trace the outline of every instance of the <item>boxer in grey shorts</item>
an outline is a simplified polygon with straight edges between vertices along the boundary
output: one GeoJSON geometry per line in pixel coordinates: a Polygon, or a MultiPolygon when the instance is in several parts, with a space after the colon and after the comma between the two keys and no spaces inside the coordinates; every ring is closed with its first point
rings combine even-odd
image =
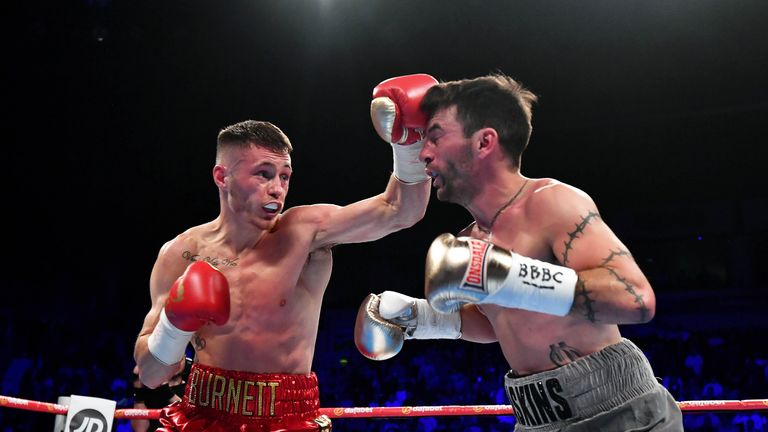
{"type": "MultiPolygon", "coordinates": [[[[549,177],[529,178],[521,172],[522,156],[532,135],[532,110],[538,96],[510,76],[497,74],[440,83],[428,89],[419,107],[428,118],[424,146],[418,156],[425,164],[439,200],[463,206],[475,220],[458,233],[439,234],[427,250],[424,277],[424,299],[393,291],[369,295],[360,307],[354,338],[362,355],[379,361],[396,355],[406,339],[458,339],[478,343],[497,343],[516,378],[508,382],[513,403],[518,405],[518,421],[522,429],[636,431],[668,426],[668,430],[682,430],[682,416],[669,394],[655,383],[650,367],[643,354],[621,336],[620,325],[649,323],[657,312],[654,290],[629,249],[603,219],[594,198],[581,189],[549,177]],[[589,418],[589,426],[576,426],[589,418]]],[[[570,157],[563,150],[574,151],[568,138],[542,151],[543,161],[570,157]]],[[[593,169],[599,172],[613,163],[603,155],[623,156],[605,148],[591,156],[600,161],[593,169]]],[[[604,182],[615,186],[616,179],[605,177],[604,182]]],[[[596,103],[591,97],[583,102],[596,103]]]]}
{"type": "Polygon", "coordinates": [[[534,431],[538,432],[561,431],[681,431],[681,413],[674,400],[667,390],[657,382],[649,363],[640,349],[627,339],[556,369],[522,377],[515,377],[513,372],[505,375],[505,385],[508,397],[513,405],[517,422],[515,431],[534,431]]]}

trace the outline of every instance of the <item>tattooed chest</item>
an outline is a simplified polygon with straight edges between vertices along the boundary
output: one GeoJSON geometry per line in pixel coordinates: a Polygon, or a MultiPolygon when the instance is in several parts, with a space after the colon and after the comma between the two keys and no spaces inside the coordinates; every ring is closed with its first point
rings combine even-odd
{"type": "Polygon", "coordinates": [[[212,265],[220,269],[228,267],[237,267],[241,257],[234,256],[232,257],[223,256],[219,254],[210,254],[203,252],[195,252],[187,250],[182,253],[182,258],[185,260],[190,262],[201,261],[207,262],[212,265]]]}

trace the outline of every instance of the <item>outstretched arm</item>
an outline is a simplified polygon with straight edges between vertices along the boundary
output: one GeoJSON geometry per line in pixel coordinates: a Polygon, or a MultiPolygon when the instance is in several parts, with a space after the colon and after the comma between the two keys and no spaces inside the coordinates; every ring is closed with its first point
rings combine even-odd
{"type": "Polygon", "coordinates": [[[415,74],[387,79],[375,87],[371,104],[371,117],[375,128],[380,137],[392,146],[394,159],[394,171],[384,193],[345,207],[325,206],[316,214],[318,226],[314,247],[320,247],[342,243],[354,243],[375,240],[395,231],[412,226],[424,216],[429,199],[430,187],[424,164],[417,157],[423,145],[424,130],[427,120],[425,115],[420,111],[419,104],[427,90],[438,82],[432,77],[424,74],[415,74]]]}
{"type": "Polygon", "coordinates": [[[312,206],[312,210],[308,212],[317,226],[313,248],[346,243],[358,243],[376,240],[396,231],[412,226],[424,216],[429,199],[430,187],[429,183],[407,184],[401,182],[392,175],[384,193],[343,207],[328,205],[322,205],[312,206]]]}

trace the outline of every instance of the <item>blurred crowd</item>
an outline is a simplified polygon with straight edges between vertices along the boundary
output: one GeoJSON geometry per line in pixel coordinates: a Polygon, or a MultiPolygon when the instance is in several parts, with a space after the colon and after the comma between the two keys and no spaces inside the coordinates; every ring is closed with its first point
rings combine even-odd
{"type": "MultiPolygon", "coordinates": [[[[450,405],[485,405],[508,404],[502,385],[507,366],[496,344],[476,344],[460,341],[409,341],[397,356],[387,361],[375,362],[362,357],[353,345],[352,332],[355,311],[328,311],[323,313],[313,368],[319,377],[322,407],[339,407],[450,405]]],[[[1,395],[55,403],[59,396],[84,395],[115,400],[119,409],[135,407],[132,349],[138,327],[106,323],[92,324],[87,320],[62,320],[14,315],[13,309],[6,309],[0,318],[0,330],[4,343],[0,345],[0,375],[2,379],[1,395]]],[[[622,327],[623,334],[633,340],[647,355],[659,378],[677,400],[768,399],[768,349],[763,328],[707,328],[700,330],[665,329],[652,324],[622,327]]],[[[514,427],[514,416],[452,416],[397,419],[338,419],[334,421],[334,431],[511,431],[514,427]]],[[[686,431],[768,431],[768,411],[684,414],[686,431]]],[[[51,415],[0,407],[0,432],[52,430],[54,421],[51,415]]],[[[119,420],[114,423],[113,430],[120,432],[144,430],[148,425],[119,420]]]]}

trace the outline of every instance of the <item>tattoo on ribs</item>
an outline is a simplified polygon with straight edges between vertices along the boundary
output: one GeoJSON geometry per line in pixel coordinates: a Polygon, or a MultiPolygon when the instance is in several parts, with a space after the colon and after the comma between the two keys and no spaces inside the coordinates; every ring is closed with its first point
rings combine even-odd
{"type": "Polygon", "coordinates": [[[184,251],[182,254],[182,258],[189,261],[193,262],[198,261],[204,261],[216,267],[220,267],[224,266],[229,267],[236,267],[239,257],[231,258],[224,258],[205,256],[207,257],[201,257],[200,255],[192,253],[191,251],[184,251]]]}
{"type": "Polygon", "coordinates": [[[568,263],[568,256],[571,249],[573,249],[573,243],[582,233],[583,235],[584,230],[593,218],[599,217],[599,213],[591,211],[585,216],[584,216],[580,222],[576,224],[574,231],[568,233],[569,240],[564,243],[565,249],[563,255],[562,263],[565,267],[568,263]]]}
{"type": "Polygon", "coordinates": [[[591,291],[588,291],[584,280],[578,278],[576,286],[574,304],[580,299],[583,306],[585,318],[589,321],[593,323],[597,322],[596,314],[593,305],[596,302],[590,296],[591,291]]]}
{"type": "Polygon", "coordinates": [[[573,361],[574,361],[583,356],[577,349],[568,345],[563,341],[558,342],[560,343],[550,345],[550,360],[557,366],[562,366],[573,361]]]}
{"type": "Polygon", "coordinates": [[[608,272],[615,277],[618,282],[624,286],[624,290],[634,297],[634,303],[638,305],[637,309],[640,314],[640,322],[646,322],[649,314],[649,311],[645,304],[643,296],[639,294],[635,291],[634,286],[630,284],[627,280],[620,275],[613,268],[609,267],[605,267],[608,272]]]}
{"type": "Polygon", "coordinates": [[[198,335],[195,335],[193,342],[196,351],[200,351],[204,349],[206,347],[206,343],[205,339],[204,339],[198,335]]]}

